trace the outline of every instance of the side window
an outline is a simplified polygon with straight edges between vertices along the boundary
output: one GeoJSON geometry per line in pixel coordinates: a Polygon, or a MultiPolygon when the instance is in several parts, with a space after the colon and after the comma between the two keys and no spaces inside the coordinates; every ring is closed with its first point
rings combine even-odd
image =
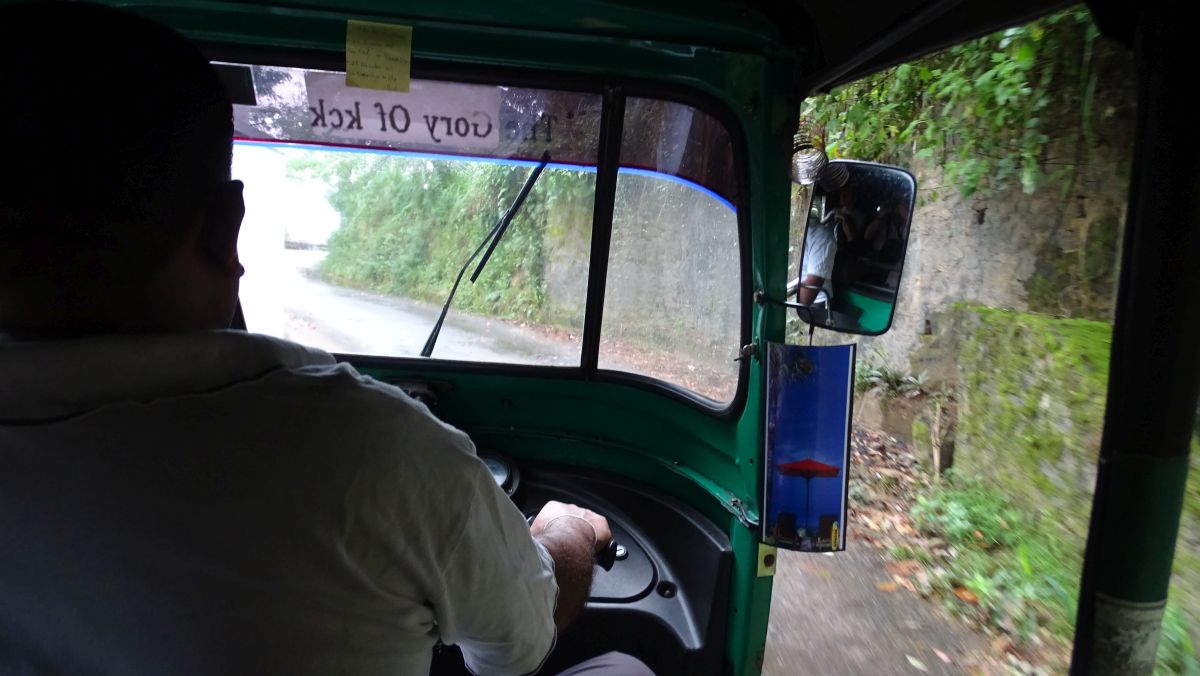
{"type": "Polygon", "coordinates": [[[733,192],[732,150],[727,131],[708,115],[683,104],[637,98],[628,100],[617,187],[599,359],[599,367],[653,377],[683,387],[718,402],[730,402],[736,390],[739,367],[735,361],[740,339],[740,261],[737,212],[731,200],[733,192]]]}

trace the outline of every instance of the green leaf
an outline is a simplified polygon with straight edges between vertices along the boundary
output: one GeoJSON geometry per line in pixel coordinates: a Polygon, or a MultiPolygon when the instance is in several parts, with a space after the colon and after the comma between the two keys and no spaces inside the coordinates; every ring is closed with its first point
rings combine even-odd
{"type": "Polygon", "coordinates": [[[1025,543],[1022,542],[1017,549],[1018,560],[1022,569],[1026,576],[1032,576],[1034,571],[1028,555],[1028,551],[1025,543]]]}
{"type": "Polygon", "coordinates": [[[1015,54],[1015,62],[1024,69],[1028,69],[1034,64],[1036,53],[1032,42],[1023,42],[1018,47],[1015,54]]]}
{"type": "Polygon", "coordinates": [[[1036,188],[1037,184],[1038,174],[1036,167],[1024,167],[1021,173],[1021,177],[1022,189],[1025,194],[1032,194],[1036,188]]]}

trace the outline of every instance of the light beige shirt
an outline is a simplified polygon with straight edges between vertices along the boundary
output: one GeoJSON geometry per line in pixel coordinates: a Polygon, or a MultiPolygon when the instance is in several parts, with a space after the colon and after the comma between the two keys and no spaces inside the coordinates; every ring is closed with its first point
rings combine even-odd
{"type": "Polygon", "coordinates": [[[553,645],[556,588],[550,554],[530,537],[524,518],[497,487],[466,435],[444,424],[396,388],[360,375],[323,352],[239,331],[0,344],[0,672],[107,674],[427,674],[435,641],[460,645],[470,668],[481,675],[534,672],[553,645]]]}

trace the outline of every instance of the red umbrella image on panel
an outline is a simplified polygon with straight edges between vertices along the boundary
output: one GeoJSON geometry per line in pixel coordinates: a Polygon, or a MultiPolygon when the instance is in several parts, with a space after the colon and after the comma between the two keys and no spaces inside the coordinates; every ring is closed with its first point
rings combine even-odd
{"type": "Polygon", "coordinates": [[[806,482],[806,513],[804,527],[808,528],[811,517],[811,478],[838,478],[841,468],[811,459],[804,459],[785,463],[778,464],[779,474],[785,476],[795,476],[804,478],[806,482]]]}
{"type": "Polygon", "coordinates": [[[839,474],[841,468],[811,459],[805,459],[781,464],[778,467],[780,474],[787,476],[799,476],[808,479],[815,478],[836,478],[839,474]]]}

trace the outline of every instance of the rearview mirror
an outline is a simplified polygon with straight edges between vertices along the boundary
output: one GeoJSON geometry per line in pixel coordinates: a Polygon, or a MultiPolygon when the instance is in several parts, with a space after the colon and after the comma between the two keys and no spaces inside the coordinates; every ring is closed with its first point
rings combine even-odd
{"type": "Polygon", "coordinates": [[[906,251],[916,188],[914,176],[902,169],[866,162],[835,160],[826,165],[814,184],[806,224],[798,277],[788,285],[788,297],[795,296],[793,305],[802,320],[812,325],[835,331],[873,336],[885,333],[891,327],[906,251]]]}

